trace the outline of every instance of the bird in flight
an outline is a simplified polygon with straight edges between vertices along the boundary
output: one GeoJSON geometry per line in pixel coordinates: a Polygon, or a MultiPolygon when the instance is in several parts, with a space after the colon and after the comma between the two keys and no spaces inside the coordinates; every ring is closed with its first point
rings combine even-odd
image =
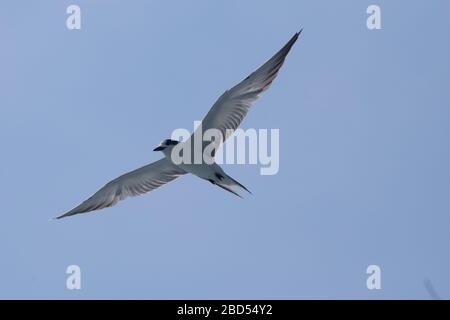
{"type": "MultiPolygon", "coordinates": [[[[169,139],[164,140],[153,151],[160,151],[165,155],[162,159],[125,174],[109,182],[89,198],[73,209],[56,218],[57,219],[101,209],[112,206],[128,197],[142,195],[170,182],[183,175],[190,173],[208,181],[236,195],[240,196],[233,188],[238,187],[250,192],[246,187],[225,173],[221,167],[213,161],[208,163],[173,163],[172,152],[175,147],[182,147],[182,144],[190,143],[195,133],[185,142],[181,142],[169,139]]],[[[201,122],[201,128],[204,132],[209,129],[214,129],[220,131],[220,138],[212,149],[211,156],[214,158],[216,148],[227,139],[230,134],[237,129],[253,103],[263,91],[267,90],[277,75],[287,55],[299,36],[302,30],[299,31],[270,59],[236,86],[224,92],[215,103],[201,122]]],[[[208,145],[203,142],[200,148],[201,153],[208,145]]]]}

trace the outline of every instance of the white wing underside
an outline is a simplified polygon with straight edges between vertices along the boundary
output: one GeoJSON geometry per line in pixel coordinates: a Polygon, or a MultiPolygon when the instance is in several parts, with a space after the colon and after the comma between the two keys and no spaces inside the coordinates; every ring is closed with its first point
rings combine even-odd
{"type": "MultiPolygon", "coordinates": [[[[218,129],[222,134],[222,140],[217,147],[222,143],[237,129],[249,110],[252,104],[263,91],[267,90],[277,75],[287,55],[302,31],[294,35],[282,49],[258,69],[237,85],[223,93],[208,112],[202,122],[202,131],[204,132],[209,129],[218,129]]],[[[151,191],[187,173],[183,170],[171,163],[166,157],[155,162],[125,174],[111,181],[89,198],[73,209],[57,218],[61,218],[113,206],[118,202],[126,198],[143,194],[151,191]]],[[[202,142],[202,152],[209,142],[202,142]]]]}
{"type": "Polygon", "coordinates": [[[89,198],[73,209],[57,218],[57,219],[73,215],[101,209],[112,206],[128,197],[137,196],[151,191],[187,173],[185,171],[171,163],[166,157],[155,162],[125,174],[113,180],[108,183],[89,198]]]}
{"type": "MultiPolygon", "coordinates": [[[[217,147],[227,139],[238,127],[248,112],[254,101],[258,98],[261,93],[269,88],[272,82],[276,77],[280,69],[284,62],[287,55],[301,33],[301,31],[294,35],[282,49],[278,51],[275,55],[259,68],[238,84],[232,88],[224,92],[215,103],[202,121],[201,129],[203,133],[210,129],[219,129],[222,135],[222,141],[216,145],[217,147]]],[[[211,143],[207,141],[202,143],[202,153],[206,146],[211,143]]],[[[194,136],[191,136],[191,141],[194,141],[194,136]]]]}

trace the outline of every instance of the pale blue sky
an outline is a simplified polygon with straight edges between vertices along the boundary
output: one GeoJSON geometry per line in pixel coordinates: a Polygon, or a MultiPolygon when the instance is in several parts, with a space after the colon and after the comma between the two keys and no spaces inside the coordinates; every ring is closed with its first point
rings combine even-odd
{"type": "Polygon", "coordinates": [[[442,297],[450,298],[450,260],[448,250],[450,239],[450,87],[450,3],[446,1],[147,1],[1,1],[0,5],[0,179],[1,208],[0,241],[0,298],[362,298],[429,298],[422,281],[429,277],[442,297]],[[225,166],[226,171],[249,188],[254,195],[242,200],[189,175],[143,197],[131,199],[96,214],[88,214],[59,221],[48,220],[76,205],[113,177],[160,158],[152,149],[176,128],[192,128],[224,90],[234,85],[272,55],[302,26],[304,31],[271,89],[257,102],[242,125],[246,128],[280,128],[280,172],[274,176],[260,176],[257,165],[225,166]],[[366,7],[376,2],[382,9],[382,31],[369,31],[366,27],[366,7]],[[69,32],[65,25],[67,5],[78,4],[82,11],[82,30],[69,32]],[[69,291],[65,287],[67,265],[78,264],[82,271],[82,291],[69,291]],[[382,269],[382,290],[370,291],[366,288],[366,266],[377,263],[382,269]]]}

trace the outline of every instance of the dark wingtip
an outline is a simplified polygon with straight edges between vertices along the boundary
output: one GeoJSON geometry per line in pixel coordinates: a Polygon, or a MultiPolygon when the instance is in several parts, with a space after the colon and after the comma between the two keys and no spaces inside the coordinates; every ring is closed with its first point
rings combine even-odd
{"type": "Polygon", "coordinates": [[[52,220],[58,220],[63,218],[66,217],[66,214],[65,214],[52,218],[52,220]]]}
{"type": "Polygon", "coordinates": [[[73,210],[68,212],[67,212],[61,215],[54,218],[53,219],[53,220],[57,220],[67,217],[80,213],[78,212],[73,210]]]}
{"type": "Polygon", "coordinates": [[[303,30],[303,28],[299,30],[301,31],[295,33],[292,37],[280,51],[279,53],[283,53],[285,57],[286,56],[292,47],[299,37],[303,30]]]}
{"type": "Polygon", "coordinates": [[[296,32],[292,38],[298,38],[298,37],[302,32],[303,29],[301,29],[297,32],[296,32]]]}
{"type": "Polygon", "coordinates": [[[292,43],[296,42],[299,37],[301,34],[303,30],[303,28],[302,28],[297,32],[295,33],[291,40],[292,43]]]}

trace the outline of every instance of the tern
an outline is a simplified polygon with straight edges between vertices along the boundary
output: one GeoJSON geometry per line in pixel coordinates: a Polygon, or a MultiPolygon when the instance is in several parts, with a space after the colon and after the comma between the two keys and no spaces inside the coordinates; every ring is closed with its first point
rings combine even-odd
{"type": "MultiPolygon", "coordinates": [[[[225,173],[223,169],[216,163],[185,163],[175,164],[171,156],[174,147],[181,144],[193,139],[195,133],[185,142],[181,142],[170,139],[163,140],[153,151],[160,151],[165,155],[162,159],[125,174],[109,182],[89,198],[76,207],[60,216],[56,217],[56,219],[110,207],[122,200],[129,197],[141,195],[156,189],[174,180],[179,177],[189,173],[193,174],[240,197],[240,196],[233,188],[237,187],[250,192],[246,187],[225,173]]],[[[215,129],[220,131],[222,137],[217,146],[224,142],[233,130],[236,130],[248,112],[254,101],[259,97],[261,93],[269,88],[272,82],[276,77],[289,52],[301,33],[301,29],[271,58],[237,85],[223,93],[218,99],[201,122],[202,130],[215,129]]],[[[203,144],[201,147],[202,151],[207,146],[203,144]]],[[[214,149],[211,155],[214,157],[214,149]]]]}

